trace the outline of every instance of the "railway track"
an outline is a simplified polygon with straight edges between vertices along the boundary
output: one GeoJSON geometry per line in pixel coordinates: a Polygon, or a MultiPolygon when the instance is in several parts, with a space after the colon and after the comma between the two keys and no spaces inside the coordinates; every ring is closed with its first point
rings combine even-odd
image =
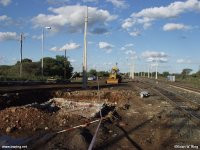
{"type": "MultiPolygon", "coordinates": [[[[200,89],[198,88],[194,88],[196,87],[189,86],[185,84],[183,84],[176,82],[172,82],[160,80],[156,81],[160,84],[161,83],[165,83],[163,84],[168,85],[174,88],[177,88],[188,92],[198,94],[200,95],[200,89]]],[[[146,79],[138,79],[139,82],[143,82],[144,84],[144,82],[152,85],[157,82],[155,81],[157,80],[150,79],[144,78],[146,79]]]]}
{"type": "Polygon", "coordinates": [[[191,87],[189,86],[184,85],[180,84],[168,84],[171,86],[176,88],[181,89],[185,91],[190,92],[197,94],[199,94],[200,96],[200,89],[191,87]]]}
{"type": "Polygon", "coordinates": [[[161,86],[158,84],[154,84],[140,80],[139,82],[135,83],[136,89],[138,89],[138,91],[141,91],[143,89],[148,89],[154,92],[154,93],[159,95],[169,102],[172,106],[174,106],[179,110],[184,113],[185,118],[186,117],[193,122],[198,126],[200,125],[200,103],[199,103],[195,101],[191,101],[193,100],[184,97],[179,94],[175,93],[172,91],[167,90],[163,85],[161,86]]]}
{"type": "Polygon", "coordinates": [[[196,124],[198,127],[200,124],[200,105],[199,103],[188,100],[182,96],[172,92],[173,91],[169,91],[160,87],[155,87],[151,89],[153,90],[168,101],[170,103],[174,106],[180,110],[184,113],[186,117],[196,124]]]}

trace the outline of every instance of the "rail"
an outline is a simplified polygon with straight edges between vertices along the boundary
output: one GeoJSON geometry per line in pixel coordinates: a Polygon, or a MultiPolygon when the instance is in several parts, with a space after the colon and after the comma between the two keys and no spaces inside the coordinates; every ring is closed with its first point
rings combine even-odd
{"type": "Polygon", "coordinates": [[[158,84],[146,82],[142,80],[137,80],[140,82],[135,83],[135,84],[139,90],[142,89],[149,89],[156,93],[165,99],[174,106],[180,110],[193,122],[199,126],[200,124],[200,103],[197,102],[182,96],[181,95],[166,89],[162,87],[158,84]],[[141,83],[143,84],[138,84],[141,83]]]}
{"type": "Polygon", "coordinates": [[[191,93],[199,94],[200,96],[200,90],[196,88],[191,87],[180,84],[169,84],[169,86],[176,88],[178,88],[184,90],[188,92],[193,92],[191,93]]]}
{"type": "Polygon", "coordinates": [[[195,102],[189,101],[189,103],[187,102],[185,98],[181,97],[182,96],[176,94],[172,92],[167,90],[160,87],[156,87],[151,89],[153,90],[157,93],[164,98],[173,105],[174,105],[184,113],[188,118],[189,119],[193,122],[198,126],[200,125],[200,104],[199,104],[195,102]],[[187,105],[186,104],[186,103],[191,104],[196,106],[196,109],[191,108],[191,106],[187,105]],[[193,113],[197,111],[198,111],[198,113],[193,113]]]}

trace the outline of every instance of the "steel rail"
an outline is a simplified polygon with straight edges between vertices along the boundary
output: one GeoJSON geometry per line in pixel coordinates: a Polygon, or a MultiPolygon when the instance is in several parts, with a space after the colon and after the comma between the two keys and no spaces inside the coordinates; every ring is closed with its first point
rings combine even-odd
{"type": "Polygon", "coordinates": [[[196,89],[197,88],[188,87],[183,85],[177,84],[178,85],[173,84],[169,84],[169,86],[176,88],[178,88],[184,90],[188,92],[193,92],[191,93],[199,94],[200,96],[200,90],[196,89]]]}
{"type": "Polygon", "coordinates": [[[192,103],[199,106],[200,108],[200,103],[199,103],[188,98],[186,98],[183,96],[179,94],[169,90],[164,89],[160,87],[159,88],[161,89],[171,93],[175,95],[181,99],[185,100],[184,101],[192,103]],[[188,100],[190,101],[187,101],[188,100]]]}
{"type": "Polygon", "coordinates": [[[177,106],[175,107],[181,110],[188,118],[198,126],[200,125],[200,118],[196,116],[182,107],[176,102],[174,102],[176,101],[171,99],[167,96],[165,95],[167,94],[163,94],[161,91],[157,90],[158,88],[159,89],[166,91],[170,93],[173,93],[170,91],[165,90],[167,89],[163,89],[159,87],[158,86],[157,89],[156,89],[156,88],[152,88],[152,90],[153,90],[157,93],[164,98],[173,105],[177,106]]]}

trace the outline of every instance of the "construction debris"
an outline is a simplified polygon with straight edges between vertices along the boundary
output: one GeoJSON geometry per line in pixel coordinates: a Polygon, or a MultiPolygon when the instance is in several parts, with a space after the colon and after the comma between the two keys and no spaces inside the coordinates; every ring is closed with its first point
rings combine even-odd
{"type": "Polygon", "coordinates": [[[147,91],[142,91],[141,93],[140,91],[140,96],[141,98],[145,97],[149,97],[150,95],[151,94],[147,91]]]}

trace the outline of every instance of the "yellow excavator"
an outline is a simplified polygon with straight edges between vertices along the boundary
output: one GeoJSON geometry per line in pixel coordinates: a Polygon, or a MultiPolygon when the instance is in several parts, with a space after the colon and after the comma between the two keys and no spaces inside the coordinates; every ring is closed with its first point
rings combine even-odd
{"type": "Polygon", "coordinates": [[[114,66],[111,70],[109,77],[106,81],[106,83],[111,84],[117,84],[121,82],[121,76],[119,72],[119,68],[117,67],[117,63],[116,66],[114,66]]]}

